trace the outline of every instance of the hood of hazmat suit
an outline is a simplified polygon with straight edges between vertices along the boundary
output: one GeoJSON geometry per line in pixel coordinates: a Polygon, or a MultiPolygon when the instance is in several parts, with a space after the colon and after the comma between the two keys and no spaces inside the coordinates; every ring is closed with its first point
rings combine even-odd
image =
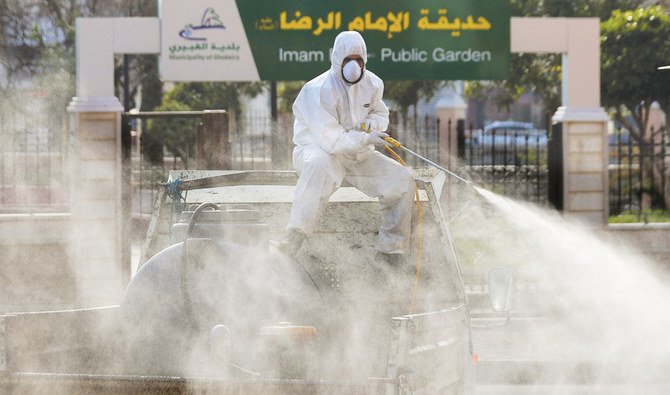
{"type": "Polygon", "coordinates": [[[360,131],[360,125],[365,122],[376,130],[387,130],[389,110],[382,100],[384,85],[381,79],[369,70],[363,70],[362,76],[358,82],[351,83],[346,81],[343,74],[344,58],[353,55],[359,55],[367,64],[367,49],[363,37],[357,31],[346,31],[339,33],[335,40],[331,56],[331,68],[305,84],[293,105],[293,112],[295,117],[293,142],[298,146],[317,145],[329,154],[346,156],[354,160],[359,160],[375,148],[368,142],[367,133],[360,131]]]}

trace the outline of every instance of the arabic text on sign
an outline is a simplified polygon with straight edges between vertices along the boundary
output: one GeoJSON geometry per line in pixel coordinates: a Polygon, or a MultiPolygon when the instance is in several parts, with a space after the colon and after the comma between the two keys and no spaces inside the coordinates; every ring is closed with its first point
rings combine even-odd
{"type": "Polygon", "coordinates": [[[312,21],[311,17],[307,16],[302,16],[300,11],[295,11],[295,19],[291,21],[287,21],[287,11],[280,12],[280,30],[312,30],[312,21]]]}
{"type": "Polygon", "coordinates": [[[392,38],[394,33],[399,33],[409,28],[410,14],[409,12],[399,12],[397,13],[389,12],[386,17],[380,17],[373,20],[372,13],[368,11],[364,15],[364,17],[356,16],[348,25],[348,30],[356,30],[361,32],[374,30],[383,32],[387,32],[388,38],[392,38]]]}
{"type": "Polygon", "coordinates": [[[339,30],[341,25],[341,12],[329,12],[325,22],[321,17],[317,21],[318,27],[313,32],[314,35],[319,35],[325,30],[339,30]]]}
{"type": "Polygon", "coordinates": [[[487,30],[491,29],[491,26],[487,19],[483,17],[479,16],[476,23],[472,16],[467,16],[465,22],[462,22],[458,16],[450,22],[447,16],[447,9],[439,9],[438,14],[439,16],[435,22],[431,22],[428,16],[429,10],[425,9],[421,9],[420,12],[423,16],[418,20],[417,27],[422,30],[445,31],[451,31],[452,36],[456,37],[460,36],[462,30],[487,30]]]}
{"type": "MultiPolygon", "coordinates": [[[[256,29],[261,30],[273,30],[277,29],[291,31],[312,31],[312,34],[317,36],[328,30],[339,30],[342,25],[342,17],[341,12],[329,11],[324,18],[318,17],[315,24],[312,17],[304,15],[299,11],[295,11],[290,17],[288,12],[282,11],[279,16],[279,24],[269,16],[256,21],[256,29]]],[[[429,17],[430,11],[426,9],[420,9],[421,16],[418,20],[416,25],[420,30],[429,31],[450,31],[452,36],[459,37],[462,31],[469,30],[491,30],[491,24],[486,18],[481,16],[476,19],[470,14],[463,21],[460,17],[456,17],[451,20],[447,17],[447,8],[442,8],[437,11],[437,18],[433,20],[429,17]]],[[[389,38],[410,28],[410,12],[403,11],[399,12],[389,12],[384,16],[374,18],[371,11],[367,11],[361,16],[356,16],[346,25],[348,30],[365,31],[376,31],[385,32],[389,38]]]]}

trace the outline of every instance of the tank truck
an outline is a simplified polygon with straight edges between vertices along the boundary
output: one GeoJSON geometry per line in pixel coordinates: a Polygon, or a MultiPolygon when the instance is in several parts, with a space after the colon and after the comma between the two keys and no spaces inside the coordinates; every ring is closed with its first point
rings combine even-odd
{"type": "Polygon", "coordinates": [[[444,219],[443,207],[448,186],[445,173],[429,169],[415,170],[417,197],[413,215],[411,252],[408,267],[386,267],[374,262],[374,245],[379,224],[379,203],[346,183],[335,192],[315,231],[294,257],[285,255],[278,248],[291,207],[297,174],[287,171],[173,171],[157,198],[138,267],[118,306],[57,312],[23,313],[0,316],[0,393],[59,393],[324,393],[398,394],[411,393],[469,393],[475,388],[468,301],[464,290],[458,254],[444,219]]]}

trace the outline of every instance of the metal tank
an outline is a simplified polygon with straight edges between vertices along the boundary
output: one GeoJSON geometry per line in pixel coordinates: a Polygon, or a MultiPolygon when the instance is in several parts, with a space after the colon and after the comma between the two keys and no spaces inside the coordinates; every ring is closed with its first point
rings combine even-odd
{"type": "Polygon", "coordinates": [[[178,242],[157,253],[142,266],[125,291],[121,305],[122,322],[130,372],[146,374],[179,375],[223,371],[244,376],[262,369],[276,369],[256,361],[273,344],[262,337],[267,328],[282,324],[285,329],[318,325],[323,307],[322,299],[314,282],[302,267],[270,247],[268,226],[260,222],[259,211],[236,207],[222,210],[214,203],[204,203],[194,210],[181,213],[180,221],[172,226],[172,235],[178,242]],[[211,361],[217,361],[218,366],[213,367],[211,361]]]}

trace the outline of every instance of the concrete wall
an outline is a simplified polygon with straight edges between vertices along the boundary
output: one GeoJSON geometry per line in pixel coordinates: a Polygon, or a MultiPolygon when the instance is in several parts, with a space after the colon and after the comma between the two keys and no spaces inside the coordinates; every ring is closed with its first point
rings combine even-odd
{"type": "Polygon", "coordinates": [[[69,234],[71,215],[67,214],[2,214],[0,218],[0,296],[0,312],[34,311],[70,308],[76,304],[76,278],[72,264],[72,251],[69,234]]]}
{"type": "Polygon", "coordinates": [[[670,224],[611,224],[606,229],[607,234],[627,247],[633,250],[640,252],[651,259],[657,265],[665,270],[670,269],[670,224]]]}
{"type": "Polygon", "coordinates": [[[21,214],[0,214],[0,312],[36,311],[114,305],[119,303],[124,287],[124,270],[121,249],[122,221],[127,220],[121,211],[121,149],[119,129],[121,115],[117,112],[73,112],[72,117],[70,164],[71,184],[69,213],[21,214]]]}

